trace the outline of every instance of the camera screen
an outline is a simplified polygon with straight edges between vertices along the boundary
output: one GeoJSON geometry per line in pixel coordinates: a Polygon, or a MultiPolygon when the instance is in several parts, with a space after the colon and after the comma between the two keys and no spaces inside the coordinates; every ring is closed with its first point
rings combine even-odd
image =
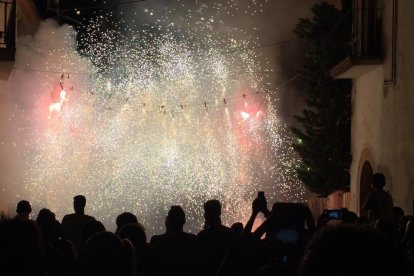
{"type": "Polygon", "coordinates": [[[281,242],[295,244],[299,241],[299,234],[297,230],[298,229],[292,228],[283,228],[285,229],[281,229],[275,233],[275,236],[276,240],[283,241],[281,242]]]}
{"type": "Polygon", "coordinates": [[[327,214],[328,216],[328,218],[333,219],[341,219],[342,217],[342,211],[340,210],[329,210],[327,214]]]}

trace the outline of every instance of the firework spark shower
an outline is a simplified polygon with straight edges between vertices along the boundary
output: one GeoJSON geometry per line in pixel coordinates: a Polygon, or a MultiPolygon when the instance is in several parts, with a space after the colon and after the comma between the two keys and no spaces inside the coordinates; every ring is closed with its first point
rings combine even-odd
{"type": "Polygon", "coordinates": [[[23,113],[35,117],[24,131],[27,146],[19,148],[24,159],[25,172],[22,176],[23,189],[16,195],[27,198],[36,206],[47,206],[59,216],[71,212],[72,197],[78,193],[87,196],[87,211],[102,221],[111,229],[118,214],[124,211],[134,212],[151,233],[162,232],[163,220],[170,205],[181,204],[187,213],[187,229],[195,231],[202,226],[202,202],[215,197],[223,202],[223,222],[245,221],[250,211],[250,202],[259,189],[265,191],[271,200],[295,201],[302,200],[304,189],[295,177],[294,170],[296,158],[291,147],[287,128],[277,117],[277,91],[268,82],[265,72],[272,72],[254,50],[254,44],[250,38],[240,39],[241,35],[222,34],[213,32],[209,24],[201,24],[193,29],[171,28],[171,20],[165,19],[158,25],[146,25],[138,30],[129,29],[125,33],[125,24],[116,24],[111,28],[104,27],[106,22],[117,20],[111,14],[91,20],[87,34],[82,39],[81,56],[76,52],[75,37],[72,29],[60,26],[57,33],[50,31],[51,21],[44,23],[41,29],[51,37],[59,35],[59,44],[42,44],[37,40],[26,42],[22,48],[32,50],[43,57],[35,66],[48,72],[25,72],[27,78],[35,78],[40,88],[33,109],[23,113]]]}

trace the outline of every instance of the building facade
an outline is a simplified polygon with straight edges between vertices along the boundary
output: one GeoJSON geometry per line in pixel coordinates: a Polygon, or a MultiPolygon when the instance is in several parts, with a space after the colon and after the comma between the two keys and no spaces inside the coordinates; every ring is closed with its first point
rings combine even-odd
{"type": "Polygon", "coordinates": [[[14,64],[16,49],[16,37],[19,35],[28,35],[33,34],[37,29],[40,19],[32,0],[0,0],[0,81],[7,81],[8,78],[12,70],[14,64]]]}
{"type": "Polygon", "coordinates": [[[347,207],[360,214],[364,214],[362,207],[364,201],[371,188],[371,177],[373,173],[380,172],[386,176],[386,188],[393,197],[394,205],[402,207],[406,213],[412,214],[414,205],[414,74],[412,70],[414,66],[414,18],[412,14],[414,7],[414,0],[355,0],[354,4],[353,37],[353,55],[331,70],[331,76],[338,78],[349,78],[353,79],[352,101],[351,145],[352,149],[351,180],[351,190],[347,200],[347,207]]]}
{"type": "Polygon", "coordinates": [[[8,203],[9,201],[8,194],[4,189],[6,183],[11,183],[11,176],[7,173],[13,171],[16,165],[14,158],[11,158],[10,149],[11,146],[3,141],[12,141],[12,132],[9,130],[13,128],[14,123],[12,120],[8,120],[8,116],[13,113],[11,105],[7,104],[7,81],[10,75],[13,70],[16,50],[19,46],[16,37],[23,35],[29,35],[34,34],[38,27],[40,20],[36,9],[31,0],[0,0],[0,117],[0,156],[3,158],[0,158],[0,211],[10,213],[9,207],[8,203]]]}

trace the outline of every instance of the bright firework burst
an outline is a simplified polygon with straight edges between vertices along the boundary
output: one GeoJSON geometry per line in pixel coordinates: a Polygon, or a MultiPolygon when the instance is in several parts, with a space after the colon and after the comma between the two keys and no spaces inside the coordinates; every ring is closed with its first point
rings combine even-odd
{"type": "MultiPolygon", "coordinates": [[[[262,66],[258,61],[264,59],[255,53],[248,39],[242,40],[229,35],[224,36],[211,30],[212,18],[192,29],[171,29],[158,26],[147,26],[137,32],[129,28],[127,36],[121,27],[105,28],[104,23],[113,18],[109,15],[97,17],[88,27],[88,35],[83,38],[83,53],[94,65],[94,70],[77,67],[78,72],[88,71],[86,84],[77,86],[80,93],[61,93],[57,101],[52,103],[49,126],[45,135],[38,139],[35,151],[28,159],[28,169],[25,186],[28,193],[35,196],[38,205],[49,207],[60,216],[71,211],[71,199],[76,194],[85,194],[89,212],[101,220],[111,229],[118,214],[124,211],[134,212],[152,234],[161,231],[169,205],[181,204],[188,215],[188,230],[200,230],[203,221],[202,205],[205,200],[216,198],[223,203],[223,220],[227,224],[237,221],[245,221],[250,211],[250,202],[259,190],[264,190],[271,200],[297,201],[302,199],[304,190],[293,172],[296,160],[286,128],[277,118],[274,97],[267,92],[262,66]]],[[[64,89],[77,85],[74,80],[64,75],[62,85],[64,89]]],[[[73,65],[71,55],[63,55],[62,60],[73,65]]],[[[236,1],[230,1],[231,5],[237,5],[236,1]]]]}

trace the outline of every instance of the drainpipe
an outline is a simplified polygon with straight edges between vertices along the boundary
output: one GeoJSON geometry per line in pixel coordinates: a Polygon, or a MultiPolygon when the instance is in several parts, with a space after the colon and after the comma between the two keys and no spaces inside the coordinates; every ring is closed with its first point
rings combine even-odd
{"type": "Polygon", "coordinates": [[[397,66],[397,38],[398,18],[398,0],[393,0],[392,22],[392,52],[391,73],[391,79],[386,80],[384,81],[384,85],[385,87],[389,87],[394,86],[396,82],[397,66]]]}

